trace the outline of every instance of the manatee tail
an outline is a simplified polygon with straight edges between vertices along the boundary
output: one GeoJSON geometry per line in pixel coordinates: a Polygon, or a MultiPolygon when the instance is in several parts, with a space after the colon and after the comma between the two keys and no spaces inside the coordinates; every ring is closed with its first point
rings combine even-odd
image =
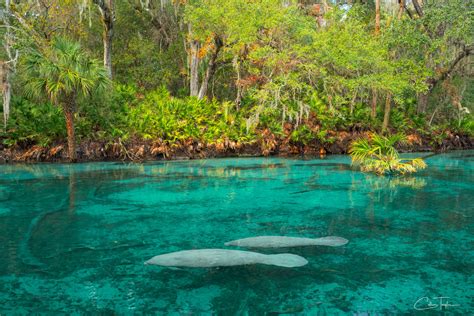
{"type": "Polygon", "coordinates": [[[334,247],[338,246],[342,246],[348,243],[349,241],[346,239],[341,237],[335,236],[326,236],[328,237],[323,237],[315,239],[314,241],[314,245],[325,246],[330,246],[334,247]]]}
{"type": "Polygon", "coordinates": [[[309,262],[306,259],[300,256],[292,254],[276,254],[274,255],[265,255],[265,256],[260,263],[264,264],[291,268],[296,267],[300,267],[305,265],[309,262]]]}

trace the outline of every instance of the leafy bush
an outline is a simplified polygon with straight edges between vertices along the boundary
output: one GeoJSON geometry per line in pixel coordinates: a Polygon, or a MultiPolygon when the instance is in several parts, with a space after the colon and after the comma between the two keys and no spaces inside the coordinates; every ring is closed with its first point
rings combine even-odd
{"type": "Polygon", "coordinates": [[[353,142],[350,147],[349,152],[352,158],[352,162],[361,166],[361,170],[367,172],[374,172],[379,175],[390,174],[399,174],[412,173],[425,168],[426,164],[421,158],[409,159],[405,159],[401,158],[398,152],[395,148],[395,144],[406,142],[406,137],[399,134],[393,135],[388,137],[376,134],[371,134],[369,138],[362,138],[353,142]]]}
{"type": "Polygon", "coordinates": [[[466,133],[472,137],[473,135],[474,137],[474,119],[470,118],[464,118],[459,122],[459,126],[458,130],[461,132],[462,132],[466,133]]]}
{"type": "Polygon", "coordinates": [[[12,100],[12,108],[11,117],[4,135],[4,144],[10,146],[18,144],[37,144],[45,146],[59,139],[63,139],[66,136],[64,116],[61,109],[48,102],[43,104],[37,104],[32,102],[25,98],[15,96],[12,100]]]}
{"type": "Polygon", "coordinates": [[[136,135],[145,139],[161,138],[161,139],[173,142],[191,138],[205,141],[211,143],[221,140],[228,139],[238,141],[244,141],[249,139],[246,130],[245,122],[241,116],[230,110],[233,104],[226,102],[220,103],[215,100],[212,101],[200,100],[190,97],[182,99],[171,97],[168,91],[164,88],[160,88],[146,94],[143,99],[136,104],[128,103],[128,126],[131,132],[136,135]]]}
{"type": "Polygon", "coordinates": [[[298,143],[303,143],[301,144],[306,145],[315,138],[314,132],[305,125],[301,125],[294,129],[290,136],[291,141],[298,143]]]}

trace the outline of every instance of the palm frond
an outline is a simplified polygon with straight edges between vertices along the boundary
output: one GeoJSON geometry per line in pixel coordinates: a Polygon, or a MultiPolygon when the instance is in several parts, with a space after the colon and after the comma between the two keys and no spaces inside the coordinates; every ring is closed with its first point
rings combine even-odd
{"type": "Polygon", "coordinates": [[[425,168],[426,164],[421,158],[411,159],[401,159],[398,152],[395,148],[396,144],[400,144],[406,142],[406,137],[401,134],[397,134],[386,137],[386,136],[375,134],[370,134],[368,138],[361,138],[355,141],[350,145],[349,152],[352,159],[352,163],[360,165],[362,171],[367,172],[373,172],[380,175],[399,173],[399,174],[412,173],[425,168]]]}
{"type": "Polygon", "coordinates": [[[77,96],[81,95],[86,96],[96,89],[102,90],[108,86],[110,82],[107,76],[106,71],[102,64],[98,61],[90,58],[82,50],[79,44],[64,38],[56,38],[52,43],[50,51],[45,54],[35,51],[31,52],[27,57],[23,65],[25,72],[29,78],[33,78],[32,82],[25,87],[29,95],[34,96],[38,96],[43,93],[47,95],[50,100],[55,103],[67,102],[66,99],[71,95],[77,96]]]}

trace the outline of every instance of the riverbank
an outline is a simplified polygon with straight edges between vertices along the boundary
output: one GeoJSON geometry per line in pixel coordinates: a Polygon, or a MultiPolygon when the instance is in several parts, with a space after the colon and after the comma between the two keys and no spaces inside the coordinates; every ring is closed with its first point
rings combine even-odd
{"type": "MultiPolygon", "coordinates": [[[[360,137],[365,136],[368,132],[338,132],[328,133],[328,139],[332,141],[313,139],[305,144],[291,141],[290,137],[279,137],[265,130],[257,141],[245,143],[241,143],[229,140],[208,144],[192,139],[173,143],[157,140],[144,140],[134,139],[127,141],[116,140],[112,141],[83,141],[77,145],[78,162],[105,161],[131,161],[197,159],[228,157],[268,156],[279,156],[283,157],[296,156],[321,156],[333,154],[347,154],[351,142],[360,137]]],[[[23,162],[67,162],[67,146],[65,142],[60,142],[47,146],[41,146],[37,145],[25,146],[0,147],[0,163],[23,162]]],[[[428,151],[441,152],[452,150],[474,149],[474,138],[464,134],[447,132],[441,139],[439,135],[423,136],[416,134],[408,134],[408,144],[397,148],[402,152],[424,152],[428,151]]]]}

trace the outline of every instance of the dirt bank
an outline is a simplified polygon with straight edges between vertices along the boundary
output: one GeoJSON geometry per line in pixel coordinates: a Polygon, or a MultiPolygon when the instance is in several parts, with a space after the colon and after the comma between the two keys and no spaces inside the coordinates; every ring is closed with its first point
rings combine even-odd
{"type": "MultiPolygon", "coordinates": [[[[334,132],[327,135],[331,141],[314,139],[305,144],[291,141],[290,137],[278,137],[265,129],[258,140],[250,143],[240,143],[229,140],[208,144],[195,140],[189,140],[172,143],[160,140],[149,141],[134,139],[125,142],[120,140],[108,141],[82,141],[77,146],[78,162],[97,161],[134,161],[157,160],[190,159],[249,156],[317,156],[331,154],[346,154],[352,141],[366,134],[366,132],[334,132]]],[[[19,145],[11,147],[0,147],[0,163],[19,162],[67,162],[66,143],[59,142],[47,147],[36,145],[19,145]]],[[[438,152],[453,150],[474,149],[474,138],[465,135],[447,132],[442,138],[438,135],[422,136],[415,134],[408,135],[409,144],[398,149],[403,152],[433,151],[438,152]]]]}

